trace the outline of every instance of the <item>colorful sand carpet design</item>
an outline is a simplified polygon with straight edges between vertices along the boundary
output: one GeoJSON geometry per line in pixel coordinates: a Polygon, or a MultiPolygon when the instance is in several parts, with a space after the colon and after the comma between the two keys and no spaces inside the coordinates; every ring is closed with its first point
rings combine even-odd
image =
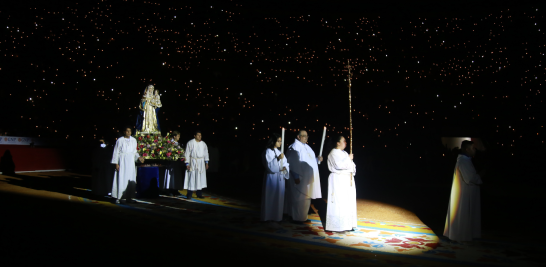
{"type": "MultiPolygon", "coordinates": [[[[241,201],[211,194],[202,199],[193,199],[189,200],[184,197],[172,197],[164,196],[154,199],[139,199],[138,203],[124,204],[114,204],[108,201],[99,201],[72,195],[51,191],[27,188],[16,185],[19,178],[7,178],[0,175],[0,191],[11,192],[38,197],[44,197],[89,204],[92,209],[107,216],[118,216],[147,222],[154,227],[159,227],[166,232],[173,228],[179,232],[198,233],[206,240],[213,240],[210,247],[220,249],[224,246],[250,245],[281,253],[292,254],[296,256],[306,255],[325,264],[335,264],[348,263],[372,266],[458,266],[462,265],[487,266],[541,266],[546,258],[542,254],[545,246],[534,244],[517,244],[497,242],[483,240],[472,244],[453,244],[435,235],[425,224],[406,224],[376,221],[363,218],[358,222],[358,228],[353,232],[340,234],[324,232],[318,215],[309,215],[309,221],[301,225],[283,222],[277,228],[259,221],[258,206],[241,201]]],[[[32,177],[49,177],[54,176],[49,172],[47,175],[35,174],[32,177]]],[[[90,191],[84,188],[73,188],[77,190],[90,191]]]]}
{"type": "Polygon", "coordinates": [[[417,225],[359,220],[357,229],[352,233],[326,233],[317,214],[309,215],[309,221],[301,225],[283,221],[278,228],[266,223],[260,222],[257,206],[235,200],[213,195],[205,195],[204,199],[195,199],[188,200],[184,197],[173,197],[163,196],[158,199],[137,200],[136,204],[121,204],[117,205],[102,201],[95,201],[84,199],[76,199],[80,201],[142,212],[142,217],[159,216],[173,221],[187,223],[195,227],[203,227],[203,232],[225,242],[235,242],[260,246],[269,249],[278,249],[284,252],[297,253],[316,253],[335,261],[341,260],[355,263],[359,262],[378,266],[454,266],[458,265],[499,266],[522,266],[537,265],[543,260],[530,255],[538,255],[540,249],[509,244],[489,242],[481,242],[471,245],[455,244],[441,240],[425,225],[417,225]]]}

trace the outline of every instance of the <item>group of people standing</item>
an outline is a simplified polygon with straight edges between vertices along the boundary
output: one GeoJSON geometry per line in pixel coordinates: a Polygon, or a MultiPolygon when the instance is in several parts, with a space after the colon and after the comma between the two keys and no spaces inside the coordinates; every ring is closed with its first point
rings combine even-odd
{"type": "MultiPolygon", "coordinates": [[[[191,199],[195,191],[198,198],[203,198],[202,193],[202,189],[207,187],[206,178],[206,171],[209,167],[209,157],[207,145],[201,139],[203,134],[199,131],[196,131],[193,139],[187,143],[185,153],[185,163],[183,167],[175,163],[171,163],[167,167],[162,185],[163,189],[175,194],[179,194],[178,190],[187,189],[187,198],[191,199]]],[[[137,150],[137,142],[135,138],[131,136],[132,127],[125,127],[123,136],[117,139],[110,164],[115,164],[115,170],[111,193],[112,198],[116,199],[116,204],[122,201],[133,202],[136,194],[136,180],[137,172],[136,161],[145,162],[144,158],[140,156],[137,150]]],[[[180,137],[180,133],[174,130],[171,142],[177,144],[180,137]]]]}
{"type": "MultiPolygon", "coordinates": [[[[322,155],[317,157],[307,142],[309,137],[305,130],[301,130],[294,141],[288,148],[286,156],[281,152],[282,140],[280,134],[275,134],[269,139],[265,150],[262,155],[262,162],[265,169],[263,184],[260,220],[269,221],[272,226],[277,227],[285,214],[295,223],[303,223],[307,221],[311,200],[320,199],[326,202],[325,223],[324,230],[337,232],[352,231],[357,227],[357,212],[355,179],[356,167],[353,161],[353,154],[348,154],[345,150],[347,143],[343,136],[335,136],[330,139],[330,150],[325,150],[328,154],[327,163],[329,172],[327,196],[322,196],[318,165],[323,161],[322,155]]],[[[471,159],[475,155],[476,149],[472,141],[464,141],[461,145],[462,153],[458,156],[454,172],[452,189],[445,226],[444,235],[455,241],[470,241],[481,236],[480,186],[484,172],[478,173],[474,167],[471,159]]],[[[163,188],[172,194],[180,194],[178,190],[187,189],[187,198],[191,199],[195,191],[198,198],[203,198],[201,190],[207,187],[206,178],[206,171],[209,167],[209,157],[207,145],[202,141],[202,132],[196,131],[193,139],[186,144],[184,165],[172,164],[167,167],[163,188]]],[[[131,136],[132,127],[125,127],[123,136],[117,139],[113,153],[111,163],[116,165],[111,194],[118,204],[122,200],[132,202],[136,191],[136,161],[144,162],[144,158],[138,154],[136,138],[131,136]]],[[[172,141],[177,144],[181,134],[175,130],[172,141]]]]}
{"type": "MultiPolygon", "coordinates": [[[[265,170],[262,193],[261,214],[261,221],[269,221],[272,227],[279,227],[285,213],[291,218],[292,222],[299,223],[306,221],[312,199],[322,199],[327,203],[324,230],[334,232],[353,231],[357,224],[357,213],[355,179],[356,168],[353,159],[353,154],[348,154],[345,150],[347,143],[343,136],[334,136],[330,141],[327,162],[329,171],[327,196],[322,197],[318,166],[324,159],[320,156],[316,157],[314,152],[307,144],[308,136],[306,131],[300,130],[293,144],[289,146],[286,157],[280,150],[282,143],[281,135],[275,134],[270,138],[262,155],[262,160],[265,170]]],[[[444,231],[444,235],[453,241],[469,241],[481,237],[480,187],[484,171],[477,172],[472,162],[476,149],[472,141],[463,141],[461,145],[461,153],[458,157],[454,172],[452,187],[444,231]]]]}
{"type": "MultiPolygon", "coordinates": [[[[317,156],[307,143],[309,136],[305,130],[300,130],[293,144],[289,145],[286,157],[279,149],[282,143],[281,135],[273,134],[267,143],[267,147],[262,156],[262,161],[265,168],[262,196],[261,221],[269,221],[274,228],[283,218],[283,214],[289,215],[294,223],[302,223],[306,221],[312,199],[322,199],[321,187],[318,166],[323,160],[322,156],[317,156]]],[[[352,231],[357,225],[356,192],[354,177],[356,170],[352,155],[344,151],[347,144],[343,136],[336,136],[331,139],[331,151],[329,151],[327,163],[331,173],[328,179],[328,196],[323,199],[327,202],[326,221],[325,230],[341,232],[346,231],[352,231]]]]}

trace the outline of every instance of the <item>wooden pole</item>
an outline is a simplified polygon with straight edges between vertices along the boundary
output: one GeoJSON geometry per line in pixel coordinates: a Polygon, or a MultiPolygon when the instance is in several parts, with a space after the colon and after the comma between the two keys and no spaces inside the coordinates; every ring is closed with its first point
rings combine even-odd
{"type": "Polygon", "coordinates": [[[352,67],[349,63],[349,59],[347,64],[348,72],[348,79],[349,99],[349,106],[350,126],[350,152],[352,155],[353,151],[353,141],[352,143],[353,138],[352,129],[353,129],[352,124],[352,104],[351,87],[352,67]]]}
{"type": "MultiPolygon", "coordinates": [[[[353,152],[353,137],[352,128],[353,130],[352,123],[352,104],[351,87],[352,67],[349,63],[349,59],[347,61],[348,75],[348,79],[349,99],[349,106],[350,126],[350,154],[354,153],[353,152]]],[[[352,188],[352,186],[353,175],[351,172],[351,179],[350,184],[352,188]]]]}

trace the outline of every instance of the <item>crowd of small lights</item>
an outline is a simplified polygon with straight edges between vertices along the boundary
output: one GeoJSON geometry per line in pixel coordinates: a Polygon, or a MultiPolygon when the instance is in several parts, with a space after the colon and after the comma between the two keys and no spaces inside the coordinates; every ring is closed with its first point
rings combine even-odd
{"type": "Polygon", "coordinates": [[[158,115],[164,133],[179,129],[190,132],[196,129],[206,130],[206,134],[261,141],[284,126],[290,133],[302,128],[309,129],[311,145],[318,143],[323,126],[328,126],[328,136],[337,133],[348,134],[347,60],[355,67],[352,83],[355,144],[359,147],[410,148],[412,143],[447,125],[464,125],[473,122],[492,136],[495,143],[513,155],[519,142],[544,146],[544,104],[540,88],[546,80],[546,67],[541,64],[546,52],[542,9],[530,8],[524,10],[494,9],[482,16],[438,17],[418,17],[394,22],[381,16],[347,19],[302,14],[298,16],[260,17],[243,8],[237,1],[222,1],[222,6],[163,3],[151,1],[115,1],[111,0],[84,4],[75,2],[63,5],[24,6],[24,12],[5,10],[0,11],[3,35],[0,41],[0,70],[4,86],[0,93],[5,107],[3,132],[12,135],[30,135],[44,137],[97,139],[117,132],[121,123],[134,123],[138,112],[138,103],[146,85],[153,84],[161,93],[163,106],[158,115]]]}

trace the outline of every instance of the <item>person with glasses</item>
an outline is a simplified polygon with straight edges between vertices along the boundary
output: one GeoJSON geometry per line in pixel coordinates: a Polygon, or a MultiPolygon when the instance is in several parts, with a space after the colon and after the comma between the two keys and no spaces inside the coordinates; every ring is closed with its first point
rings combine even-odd
{"type": "Polygon", "coordinates": [[[286,196],[285,213],[292,217],[293,222],[300,223],[307,221],[307,217],[311,202],[311,199],[315,199],[322,198],[318,164],[324,159],[320,156],[316,157],[314,152],[307,143],[309,136],[305,130],[300,130],[294,143],[289,146],[287,153],[287,159],[290,166],[289,178],[286,196]]]}

